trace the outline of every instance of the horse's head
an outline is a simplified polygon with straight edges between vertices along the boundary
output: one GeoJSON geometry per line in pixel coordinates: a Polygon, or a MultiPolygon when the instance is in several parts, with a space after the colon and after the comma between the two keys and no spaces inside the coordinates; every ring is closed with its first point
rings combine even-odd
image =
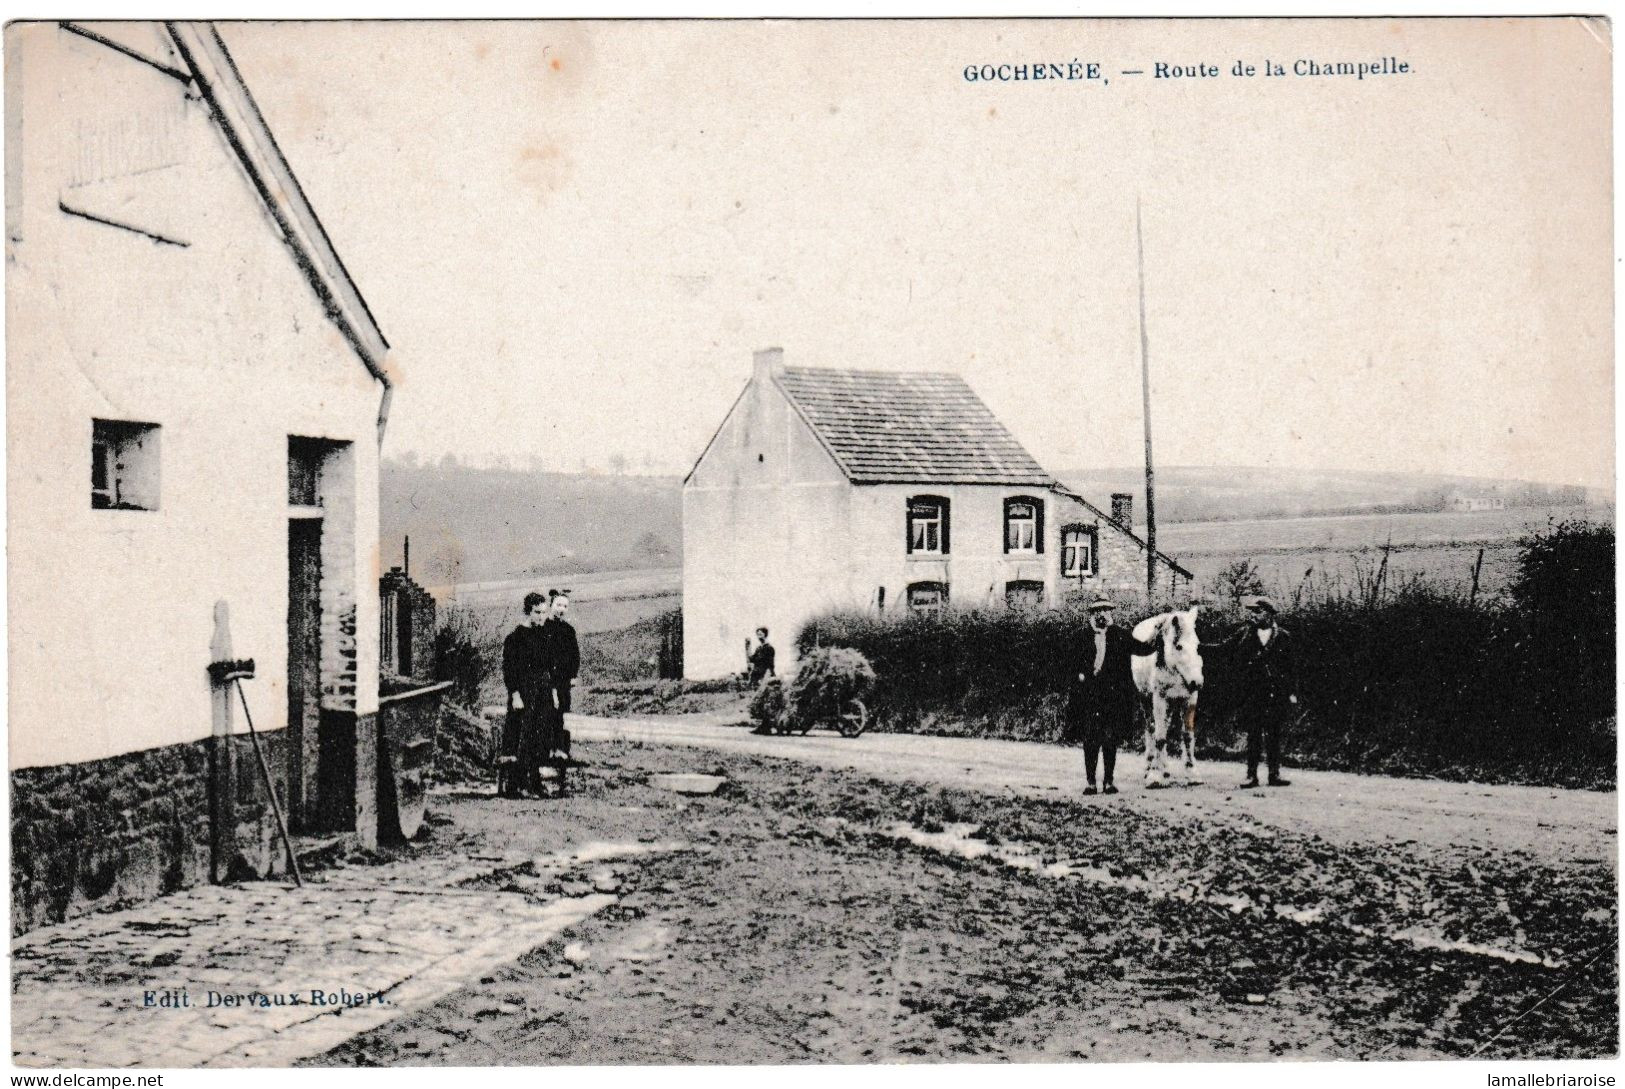
{"type": "Polygon", "coordinates": [[[1194,606],[1186,610],[1172,612],[1164,616],[1157,632],[1159,643],[1156,657],[1158,670],[1173,687],[1183,687],[1188,695],[1196,695],[1203,683],[1203,664],[1199,649],[1199,639],[1196,626],[1198,608],[1194,606]]]}

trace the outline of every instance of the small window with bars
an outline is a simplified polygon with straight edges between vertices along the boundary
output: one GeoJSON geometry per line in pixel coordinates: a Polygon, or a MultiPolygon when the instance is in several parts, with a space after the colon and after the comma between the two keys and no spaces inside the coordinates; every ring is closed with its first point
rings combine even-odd
{"type": "Polygon", "coordinates": [[[948,586],[943,582],[921,582],[909,585],[907,592],[908,607],[912,612],[922,615],[940,615],[946,610],[948,601],[948,586]]]}
{"type": "Polygon", "coordinates": [[[1035,580],[1013,580],[1006,583],[1005,590],[1005,601],[1007,608],[1022,611],[1035,611],[1041,608],[1044,602],[1044,582],[1035,580]]]}

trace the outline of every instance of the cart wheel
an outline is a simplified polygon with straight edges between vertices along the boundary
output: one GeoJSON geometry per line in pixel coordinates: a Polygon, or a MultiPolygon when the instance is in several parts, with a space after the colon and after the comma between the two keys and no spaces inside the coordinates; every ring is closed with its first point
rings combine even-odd
{"type": "Polygon", "coordinates": [[[838,719],[837,728],[842,737],[854,738],[860,735],[868,725],[869,715],[866,705],[859,699],[853,699],[845,705],[838,719]]]}

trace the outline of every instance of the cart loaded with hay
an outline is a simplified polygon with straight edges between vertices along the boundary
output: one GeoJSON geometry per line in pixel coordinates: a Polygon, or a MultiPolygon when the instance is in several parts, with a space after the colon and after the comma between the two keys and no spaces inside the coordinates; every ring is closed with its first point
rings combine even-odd
{"type": "Polygon", "coordinates": [[[790,678],[770,677],[763,681],[752,699],[749,710],[755,733],[768,735],[807,734],[814,729],[830,729],[845,737],[856,738],[871,725],[876,674],[867,659],[859,652],[847,647],[816,648],[805,655],[790,678]]]}

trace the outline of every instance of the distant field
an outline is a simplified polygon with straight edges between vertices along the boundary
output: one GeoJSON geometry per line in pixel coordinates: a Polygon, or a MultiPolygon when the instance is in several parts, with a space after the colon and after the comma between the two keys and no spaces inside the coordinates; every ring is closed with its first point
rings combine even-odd
{"type": "MultiPolygon", "coordinates": [[[[1390,541],[1389,584],[1415,574],[1466,590],[1479,547],[1486,549],[1480,591],[1488,595],[1501,591],[1514,573],[1518,539],[1556,520],[1579,516],[1612,523],[1613,507],[1527,508],[1491,512],[1328,516],[1217,522],[1170,523],[1159,527],[1159,547],[1195,573],[1197,588],[1206,588],[1218,572],[1238,559],[1252,559],[1274,591],[1290,597],[1308,578],[1310,588],[1328,583],[1354,586],[1359,572],[1374,572],[1384,544],[1390,541]]],[[[575,625],[582,636],[621,630],[681,605],[681,570],[677,567],[549,576],[430,587],[443,611],[461,610],[498,638],[518,622],[521,600],[528,590],[571,589],[575,625]]]]}
{"type": "Polygon", "coordinates": [[[1388,577],[1390,582],[1416,575],[1464,589],[1469,586],[1478,549],[1486,549],[1480,584],[1482,593],[1499,593],[1515,572],[1518,539],[1555,521],[1577,517],[1613,523],[1613,507],[1594,507],[1524,508],[1502,511],[1332,516],[1217,522],[1170,523],[1159,527],[1158,547],[1194,572],[1198,588],[1205,588],[1217,573],[1238,559],[1252,559],[1274,591],[1290,596],[1308,577],[1310,587],[1329,581],[1353,586],[1360,572],[1373,572],[1386,542],[1392,544],[1388,577]]]}
{"type": "Polygon", "coordinates": [[[531,590],[566,589],[571,590],[572,622],[581,636],[618,630],[676,607],[680,603],[681,571],[677,567],[578,574],[554,574],[519,580],[508,580],[429,587],[443,611],[459,610],[473,617],[483,630],[488,628],[499,635],[517,625],[524,595],[531,590]]]}

